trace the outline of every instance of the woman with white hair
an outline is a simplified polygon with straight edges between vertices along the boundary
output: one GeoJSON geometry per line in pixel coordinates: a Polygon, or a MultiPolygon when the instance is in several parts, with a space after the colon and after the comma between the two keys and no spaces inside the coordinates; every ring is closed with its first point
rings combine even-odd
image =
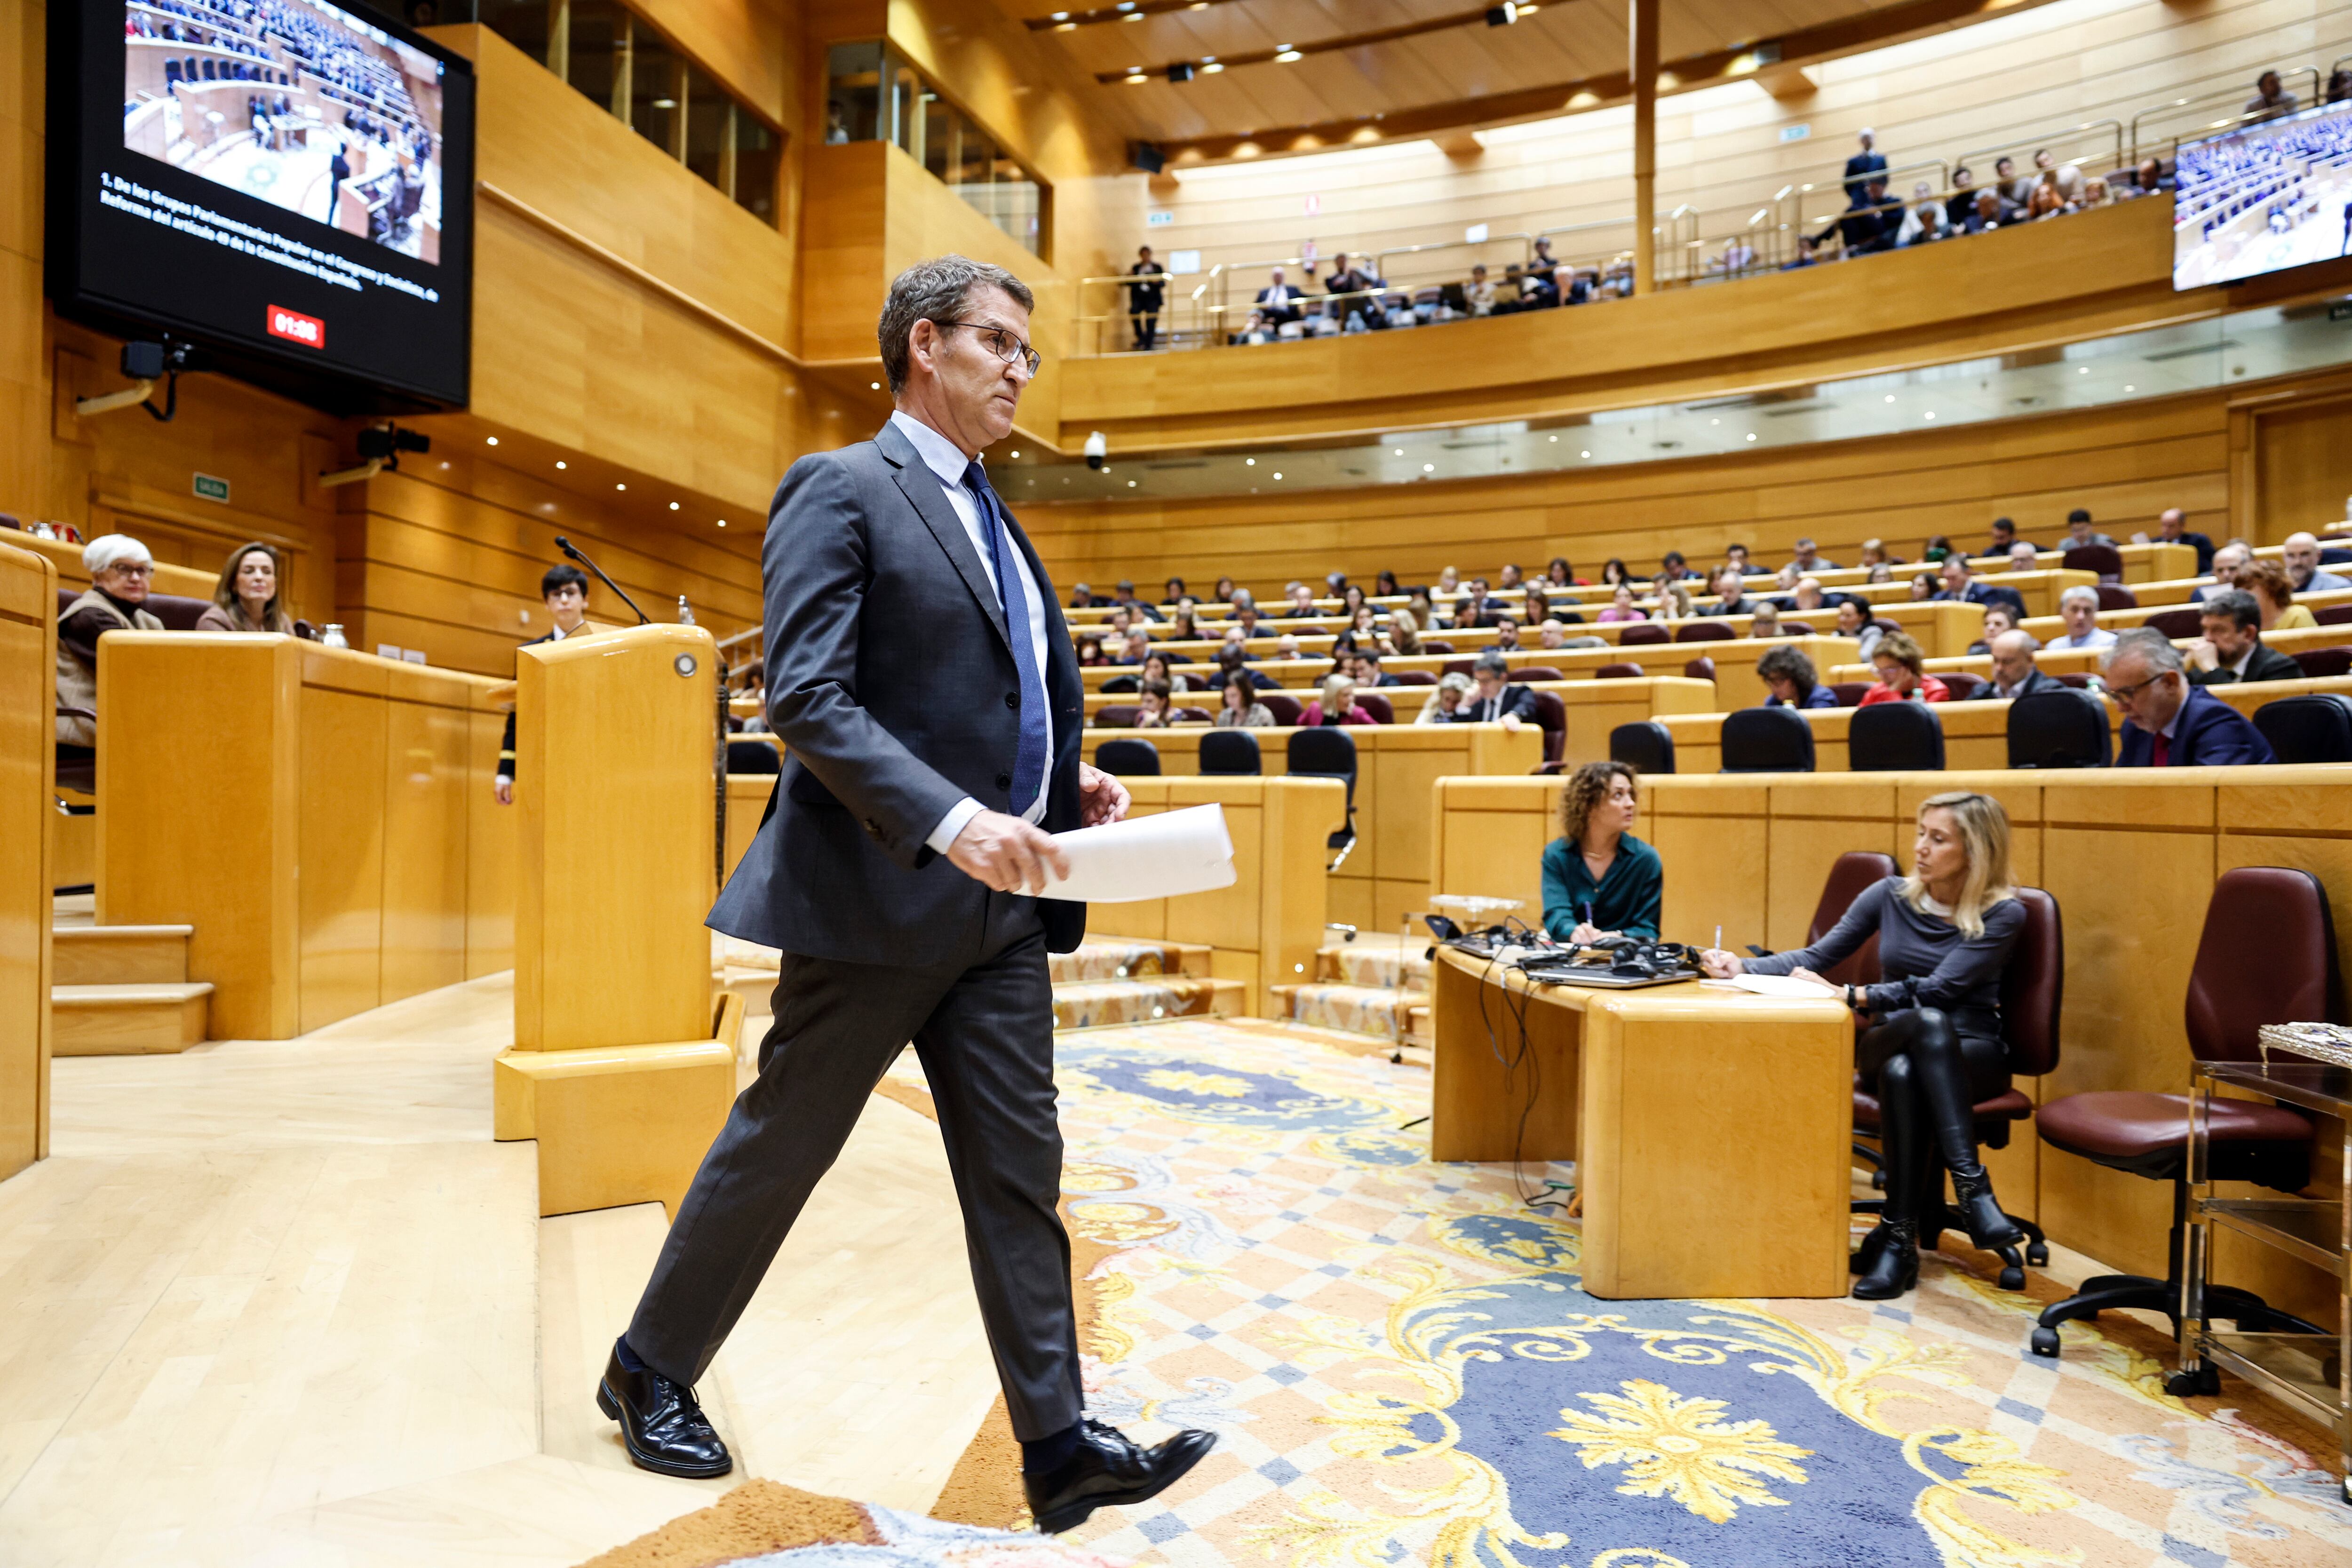
{"type": "Polygon", "coordinates": [[[1418,724],[1437,724],[1449,722],[1454,711],[1473,689],[1473,681],[1467,674],[1454,670],[1442,676],[1414,722],[1418,724]]]}
{"type": "MultiPolygon", "coordinates": [[[[163,622],[144,608],[154,564],[148,548],[135,539],[119,533],[100,536],[86,545],[81,557],[94,584],[66,608],[58,620],[56,667],[57,707],[96,713],[98,643],[105,632],[121,629],[164,630],[163,622]]],[[[60,716],[56,720],[56,740],[60,747],[95,752],[95,719],[60,716]]],[[[69,751],[60,750],[59,762],[78,761],[69,751]]]]}

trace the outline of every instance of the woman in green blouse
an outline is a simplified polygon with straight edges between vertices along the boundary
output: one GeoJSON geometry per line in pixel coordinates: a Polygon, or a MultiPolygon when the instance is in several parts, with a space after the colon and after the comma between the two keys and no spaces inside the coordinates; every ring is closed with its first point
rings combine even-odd
{"type": "Polygon", "coordinates": [[[1583,945],[1617,934],[1652,942],[1658,939],[1664,867],[1655,850],[1630,833],[1638,814],[1638,773],[1632,766],[1615,761],[1582,764],[1570,777],[1561,800],[1562,837],[1546,847],[1541,858],[1544,928],[1555,940],[1583,945]]]}

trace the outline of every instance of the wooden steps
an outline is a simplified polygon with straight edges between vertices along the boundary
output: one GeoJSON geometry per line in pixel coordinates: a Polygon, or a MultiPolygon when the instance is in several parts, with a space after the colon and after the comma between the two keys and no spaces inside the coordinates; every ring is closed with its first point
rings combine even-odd
{"type": "Polygon", "coordinates": [[[1352,942],[1331,943],[1318,951],[1315,980],[1269,988],[1289,1020],[1319,1027],[1362,1035],[1404,1046],[1428,1046],[1431,1042],[1430,968],[1425,942],[1366,935],[1352,942]]]}
{"type": "Polygon", "coordinates": [[[1056,1028],[1065,1029],[1167,1021],[1182,1017],[1240,1016],[1246,1004],[1246,986],[1239,980],[1215,978],[1210,973],[1213,950],[1208,946],[1106,936],[1082,943],[1076,951],[1049,957],[1056,1028]]]}
{"type": "Polygon", "coordinates": [[[52,1021],[55,1057],[177,1053],[207,1038],[212,984],[187,979],[187,947],[194,929],[186,925],[102,926],[60,923],[53,929],[52,1021]]]}

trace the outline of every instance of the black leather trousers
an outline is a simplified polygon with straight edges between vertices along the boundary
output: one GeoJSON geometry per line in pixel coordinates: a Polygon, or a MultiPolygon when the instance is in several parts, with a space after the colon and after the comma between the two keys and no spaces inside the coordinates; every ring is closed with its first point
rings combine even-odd
{"type": "Polygon", "coordinates": [[[1857,1065],[1867,1081],[1874,1081],[1881,1107],[1881,1141],[1886,1181],[1886,1219],[1920,1220],[1942,1200],[1944,1170],[1966,1179],[1980,1174],[1972,1111],[1973,1104],[2005,1091],[2011,1077],[2005,1045],[1995,1037],[1958,1028],[1950,1016],[1939,1009],[1921,1008],[1896,1013],[1862,1032],[1857,1043],[1857,1065]]]}

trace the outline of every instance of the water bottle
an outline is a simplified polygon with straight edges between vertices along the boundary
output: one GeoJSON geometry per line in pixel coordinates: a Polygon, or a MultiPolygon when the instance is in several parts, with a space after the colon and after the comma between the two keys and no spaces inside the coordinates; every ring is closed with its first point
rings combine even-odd
{"type": "Polygon", "coordinates": [[[335,648],[348,648],[349,645],[344,636],[343,626],[337,623],[328,623],[322,629],[320,637],[320,647],[335,648]]]}
{"type": "Polygon", "coordinates": [[[678,624],[685,626],[693,626],[697,624],[696,619],[686,595],[679,595],[677,601],[678,624]]]}

